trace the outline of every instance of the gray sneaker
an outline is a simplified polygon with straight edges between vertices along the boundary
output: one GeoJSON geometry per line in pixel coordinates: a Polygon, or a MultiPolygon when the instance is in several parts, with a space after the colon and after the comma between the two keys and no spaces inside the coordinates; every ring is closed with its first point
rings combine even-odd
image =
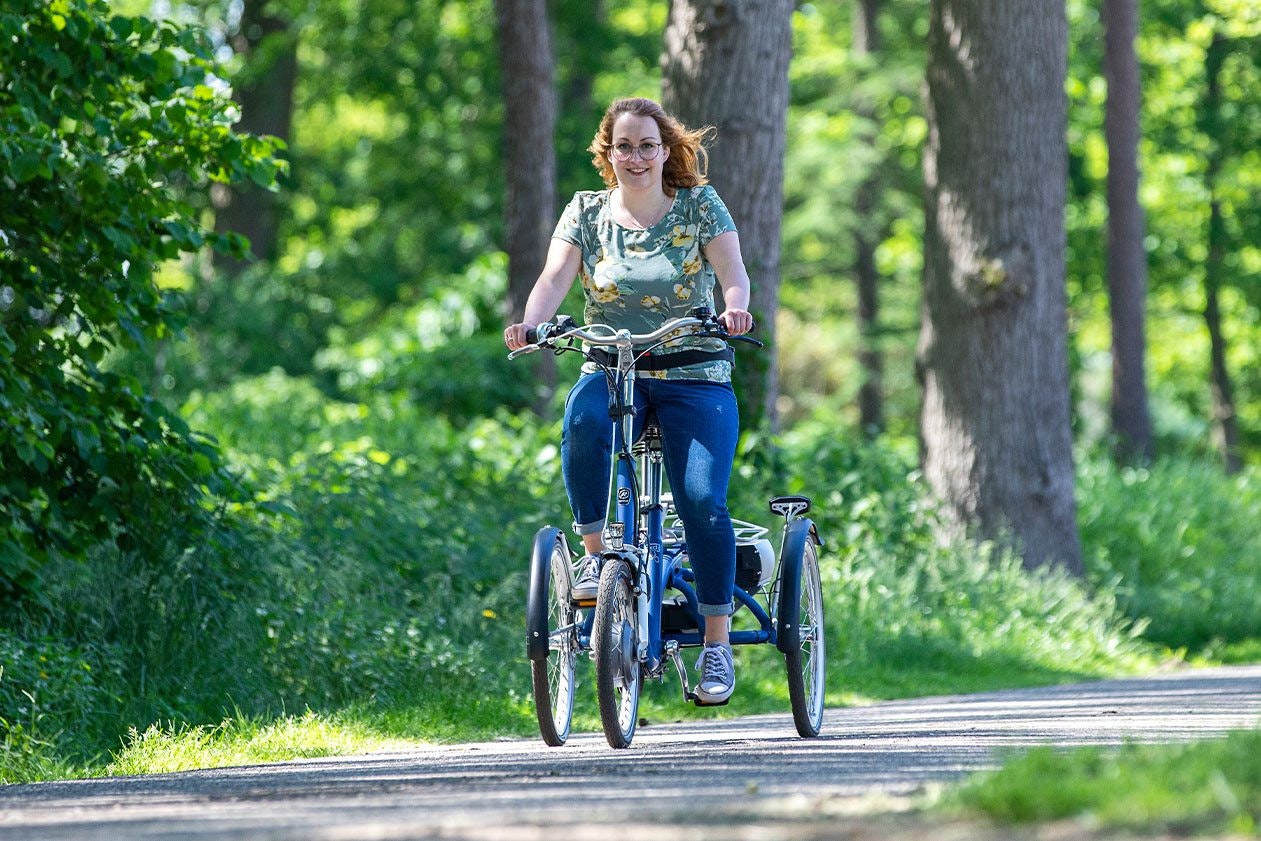
{"type": "Polygon", "coordinates": [[[581,570],[571,588],[571,601],[594,601],[597,597],[601,564],[601,560],[599,556],[587,554],[580,560],[581,570]]]}
{"type": "Polygon", "coordinates": [[[719,643],[710,643],[705,645],[695,667],[700,673],[700,681],[695,690],[696,697],[704,704],[720,704],[726,702],[733,693],[735,684],[733,653],[730,645],[719,643]]]}

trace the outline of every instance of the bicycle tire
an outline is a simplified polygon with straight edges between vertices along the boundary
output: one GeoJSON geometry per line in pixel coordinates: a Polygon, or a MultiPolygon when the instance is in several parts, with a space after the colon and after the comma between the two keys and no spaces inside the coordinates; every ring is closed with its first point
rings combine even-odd
{"type": "Polygon", "coordinates": [[[794,522],[785,538],[784,550],[794,556],[781,563],[781,574],[795,579],[782,581],[779,615],[783,632],[778,644],[784,654],[790,701],[795,728],[800,736],[807,738],[818,736],[821,730],[825,701],[826,677],[826,645],[821,578],[816,545],[810,534],[812,526],[807,519],[794,522]]]}
{"type": "Polygon", "coordinates": [[[636,729],[641,685],[641,665],[638,659],[638,637],[635,611],[636,605],[631,566],[624,561],[612,560],[605,564],[600,577],[592,639],[598,699],[603,730],[610,746],[616,749],[629,748],[636,729]]]}
{"type": "Polygon", "coordinates": [[[546,526],[536,534],[533,548],[527,608],[527,653],[530,659],[533,698],[540,734],[547,745],[557,747],[564,745],[570,733],[576,682],[577,635],[574,629],[577,613],[570,598],[572,574],[568,550],[558,529],[546,526]]]}

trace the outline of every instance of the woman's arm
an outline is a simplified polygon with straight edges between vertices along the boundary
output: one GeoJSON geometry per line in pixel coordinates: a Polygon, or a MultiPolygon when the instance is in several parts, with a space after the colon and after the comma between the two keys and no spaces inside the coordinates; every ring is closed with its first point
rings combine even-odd
{"type": "Polygon", "coordinates": [[[705,257],[713,267],[722,290],[725,310],[719,317],[731,335],[739,335],[749,332],[753,326],[753,320],[747,309],[750,301],[750,281],[742,259],[738,235],[735,231],[728,231],[713,238],[703,249],[705,257]]]}
{"type": "Polygon", "coordinates": [[[526,345],[526,331],[553,317],[571,288],[581,262],[581,253],[576,246],[565,240],[551,239],[545,265],[528,298],[525,308],[522,322],[511,325],[505,329],[505,343],[509,349],[515,350],[526,345]]]}

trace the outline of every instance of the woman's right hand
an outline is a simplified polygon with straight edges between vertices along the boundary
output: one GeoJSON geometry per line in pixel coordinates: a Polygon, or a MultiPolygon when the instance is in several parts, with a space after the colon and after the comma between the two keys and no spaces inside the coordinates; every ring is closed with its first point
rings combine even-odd
{"type": "Polygon", "coordinates": [[[529,344],[526,337],[527,331],[536,328],[538,324],[528,323],[517,323],[508,326],[504,332],[504,341],[509,350],[515,351],[529,344]]]}

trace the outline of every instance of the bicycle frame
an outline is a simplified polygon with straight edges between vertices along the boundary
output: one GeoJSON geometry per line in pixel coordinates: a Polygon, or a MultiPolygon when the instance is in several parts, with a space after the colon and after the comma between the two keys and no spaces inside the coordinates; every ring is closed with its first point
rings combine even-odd
{"type": "MultiPolygon", "coordinates": [[[[632,354],[631,347],[619,348],[618,368],[610,385],[610,412],[614,416],[608,517],[604,540],[613,553],[632,563],[637,579],[639,659],[647,677],[660,677],[667,661],[681,647],[703,645],[704,617],[700,616],[692,571],[683,567],[686,545],[682,539],[667,543],[666,522],[668,507],[662,499],[663,457],[658,443],[650,439],[655,430],[646,427],[638,473],[632,448],[634,437],[634,385],[636,376],[632,357],[623,365],[623,354],[632,354]],[[664,593],[673,588],[684,595],[688,612],[697,623],[698,632],[663,632],[664,593]]],[[[749,593],[736,585],[734,592],[736,601],[749,609],[759,625],[757,629],[730,632],[731,645],[776,642],[774,617],[749,593]]]]}

